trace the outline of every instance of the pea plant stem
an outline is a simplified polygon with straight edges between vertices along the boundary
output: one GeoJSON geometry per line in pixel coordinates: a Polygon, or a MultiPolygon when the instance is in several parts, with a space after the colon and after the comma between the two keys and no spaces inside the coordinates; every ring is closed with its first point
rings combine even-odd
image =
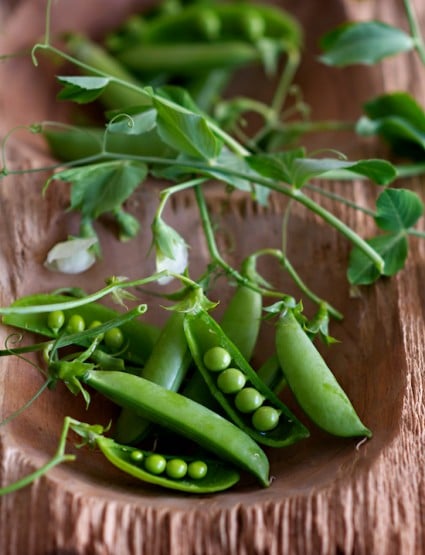
{"type": "MultiPolygon", "coordinates": [[[[205,198],[200,187],[196,186],[195,193],[202,224],[209,252],[212,259],[229,274],[240,283],[246,285],[268,297],[285,297],[283,293],[260,287],[247,279],[224,261],[217,247],[209,214],[206,204],[205,198]]],[[[306,296],[319,305],[325,304],[332,316],[338,320],[342,320],[342,314],[322,299],[313,293],[303,282],[285,256],[281,251],[274,249],[264,249],[257,254],[271,254],[279,259],[281,263],[291,276],[297,285],[306,296]]]]}
{"type": "Polygon", "coordinates": [[[406,13],[409,24],[411,34],[415,42],[415,47],[423,65],[425,65],[425,46],[422,34],[415,14],[410,0],[403,0],[406,13]]]}
{"type": "MultiPolygon", "coordinates": [[[[254,179],[258,185],[262,185],[270,189],[285,195],[295,200],[313,212],[337,230],[363,252],[367,256],[372,260],[380,272],[384,269],[384,262],[380,255],[364,240],[355,232],[334,215],[328,211],[306,195],[300,190],[285,184],[275,182],[274,180],[257,175],[254,179]]],[[[105,152],[99,155],[99,154],[74,161],[67,164],[67,167],[99,161],[106,156],[116,160],[122,159],[139,161],[149,164],[170,165],[187,167],[187,163],[172,159],[157,157],[138,156],[105,152]]],[[[251,181],[253,177],[251,173],[236,170],[216,163],[214,166],[214,170],[225,175],[229,175],[251,181]]],[[[192,169],[208,174],[212,167],[201,162],[191,162],[192,169]]],[[[8,175],[33,172],[42,170],[40,168],[11,171],[6,170],[8,175]]],[[[44,170],[57,169],[60,165],[56,164],[54,165],[42,168],[44,170]]]]}
{"type": "Polygon", "coordinates": [[[121,289],[142,286],[155,281],[162,277],[169,275],[167,271],[162,271],[141,279],[125,281],[119,280],[112,278],[112,282],[105,287],[93,293],[83,297],[77,298],[67,301],[55,303],[40,305],[18,306],[0,307],[0,314],[4,315],[11,314],[26,314],[43,313],[58,310],[65,310],[85,305],[98,300],[121,289]]]}
{"type": "Polygon", "coordinates": [[[66,454],[65,451],[67,438],[71,422],[69,418],[65,418],[64,423],[60,437],[58,447],[53,457],[44,465],[21,479],[1,488],[0,489],[0,496],[12,493],[27,486],[48,472],[52,468],[64,462],[70,462],[75,460],[75,455],[66,454]]]}
{"type": "Polygon", "coordinates": [[[337,320],[342,320],[344,315],[326,301],[317,295],[305,284],[289,260],[286,254],[278,249],[266,248],[255,252],[249,257],[257,259],[261,256],[274,256],[291,277],[291,278],[297,286],[304,294],[309,299],[319,306],[325,306],[329,314],[337,320]]]}

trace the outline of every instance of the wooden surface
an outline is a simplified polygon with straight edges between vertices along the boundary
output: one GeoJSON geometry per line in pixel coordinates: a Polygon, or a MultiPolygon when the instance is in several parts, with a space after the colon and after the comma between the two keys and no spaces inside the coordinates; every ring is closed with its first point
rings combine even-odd
{"type": "MultiPolygon", "coordinates": [[[[414,555],[425,553],[424,480],[425,475],[424,408],[424,311],[425,255],[423,242],[411,241],[412,254],[404,271],[394,279],[362,291],[360,297],[352,298],[344,276],[348,246],[339,236],[299,207],[291,220],[290,255],[304,279],[345,313],[345,321],[331,330],[343,342],[325,355],[374,437],[365,444],[333,439],[314,429],[311,439],[291,448],[270,453],[273,483],[267,490],[250,483],[224,494],[196,498],[145,488],[112,468],[96,453],[78,452],[78,462],[58,467],[31,487],[0,499],[0,554],[5,555],[168,555],[414,555]],[[314,230],[306,242],[305,229],[314,230]]],[[[377,67],[338,71],[324,68],[316,62],[317,39],[323,31],[351,16],[357,18],[374,17],[406,27],[400,1],[327,0],[325,12],[321,1],[302,3],[289,0],[284,4],[298,14],[307,29],[306,60],[297,77],[316,118],[354,118],[359,115],[361,102],[382,91],[409,90],[420,100],[424,98],[425,73],[411,54],[389,60],[377,67]]],[[[47,251],[54,243],[76,230],[74,217],[62,214],[68,198],[66,188],[54,185],[43,200],[40,194],[44,176],[36,174],[2,180],[0,190],[0,305],[6,305],[19,295],[69,284],[69,278],[48,272],[42,265],[47,251]]],[[[63,416],[67,415],[105,422],[111,408],[96,398],[88,414],[82,403],[60,387],[44,394],[24,415],[0,430],[0,484],[7,484],[44,463],[54,452],[63,416]]],[[[56,104],[50,66],[44,62],[35,70],[26,57],[0,64],[0,134],[17,125],[64,116],[66,109],[56,104]]],[[[237,256],[228,252],[231,263],[258,247],[278,245],[283,201],[274,198],[269,210],[258,210],[245,198],[236,198],[230,206],[217,197],[209,202],[222,227],[221,248],[236,240],[239,246],[237,256]]],[[[106,276],[117,274],[138,277],[152,271],[152,260],[145,257],[151,238],[145,233],[135,242],[120,245],[107,225],[98,227],[105,254],[105,261],[79,278],[77,283],[91,292],[101,286],[106,276]]],[[[0,53],[29,46],[43,28],[43,1],[3,3],[0,8],[0,53]]],[[[56,5],[55,29],[78,24],[99,33],[130,10],[132,2],[106,2],[62,1],[56,5]]],[[[4,417],[30,397],[43,381],[33,368],[17,359],[0,360],[0,419],[4,417]]],[[[33,167],[47,160],[36,137],[18,133],[7,149],[10,167],[33,167]]],[[[187,238],[201,236],[191,195],[178,199],[167,217],[187,238]]],[[[131,209],[143,219],[154,211],[157,189],[144,187],[131,201],[131,209]]],[[[338,148],[354,156],[376,156],[373,143],[338,137],[338,148]]],[[[362,203],[376,195],[375,188],[340,183],[328,185],[362,203]]],[[[369,223],[350,211],[339,208],[339,215],[366,235],[369,223]]],[[[193,266],[201,269],[207,256],[202,239],[192,249],[193,266]]],[[[284,290],[293,291],[287,280],[271,265],[267,270],[284,290]]],[[[255,95],[267,94],[261,79],[251,79],[255,95]]],[[[403,183],[422,194],[424,183],[418,179],[403,183]]],[[[272,333],[265,328],[261,344],[271,350],[272,333]]],[[[321,147],[335,147],[335,138],[321,138],[321,147]]],[[[425,23],[425,8],[416,0],[421,19],[425,23]]]]}

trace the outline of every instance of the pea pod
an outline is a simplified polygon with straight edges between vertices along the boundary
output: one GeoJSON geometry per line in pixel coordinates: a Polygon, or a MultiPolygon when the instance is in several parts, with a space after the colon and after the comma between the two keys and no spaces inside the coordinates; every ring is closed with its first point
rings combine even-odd
{"type": "Polygon", "coordinates": [[[274,353],[264,361],[264,362],[258,370],[257,374],[262,381],[272,390],[277,394],[278,394],[285,388],[286,384],[286,380],[278,359],[277,355],[274,353]]]}
{"type": "Polygon", "coordinates": [[[122,471],[144,482],[170,489],[197,494],[213,493],[230,488],[239,481],[240,475],[232,466],[220,461],[207,458],[197,458],[186,456],[164,455],[160,453],[143,450],[118,443],[102,434],[103,428],[99,426],[86,424],[69,418],[73,431],[85,438],[92,445],[96,445],[108,461],[122,471]],[[203,472],[198,472],[200,467],[203,472]]]}
{"type": "MultiPolygon", "coordinates": [[[[134,364],[141,365],[145,363],[151,352],[159,332],[157,328],[140,320],[132,320],[123,324],[122,329],[125,336],[126,345],[120,356],[134,364]]],[[[3,323],[41,335],[48,338],[56,338],[60,332],[53,331],[48,322],[49,312],[40,312],[27,314],[9,314],[2,317],[3,323]]],[[[81,306],[64,310],[65,318],[65,327],[68,320],[76,315],[84,320],[85,326],[89,327],[91,323],[97,321],[104,322],[115,319],[120,313],[98,303],[90,303],[81,306]]],[[[20,307],[46,305],[57,303],[65,303],[71,299],[65,295],[47,294],[36,294],[21,298],[13,303],[11,307],[20,307]]],[[[84,347],[88,343],[83,343],[84,347]]]]}
{"type": "Polygon", "coordinates": [[[258,337],[260,327],[262,311],[262,295],[248,286],[240,285],[235,293],[232,297],[220,322],[222,329],[231,340],[238,348],[242,354],[247,360],[251,359],[258,337]]]}
{"type": "Polygon", "coordinates": [[[163,72],[181,75],[190,75],[200,71],[204,72],[217,69],[234,68],[261,61],[262,57],[261,51],[253,45],[242,41],[230,40],[212,45],[208,43],[189,43],[138,44],[117,54],[118,60],[136,74],[142,75],[146,73],[163,72]]]}
{"type": "MultiPolygon", "coordinates": [[[[239,480],[240,476],[233,468],[219,461],[207,460],[207,474],[203,477],[199,479],[194,479],[187,475],[181,479],[167,477],[164,472],[159,475],[146,471],[140,464],[136,464],[131,454],[143,453],[143,459],[147,460],[151,453],[126,446],[121,445],[108,438],[103,437],[97,439],[96,443],[106,458],[115,466],[127,473],[143,481],[163,487],[190,493],[202,494],[218,492],[228,489],[236,484],[239,480]]],[[[197,462],[197,459],[182,457],[183,462],[189,466],[192,462],[197,462]]],[[[177,460],[176,456],[171,456],[163,455],[164,459],[168,462],[177,460]]]]}
{"type": "MultiPolygon", "coordinates": [[[[43,128],[43,136],[46,141],[53,156],[62,161],[71,161],[83,159],[90,156],[101,155],[103,151],[103,143],[105,132],[105,128],[87,127],[74,127],[67,129],[59,129],[43,128]]],[[[109,153],[115,154],[169,157],[175,152],[160,139],[156,130],[152,130],[141,134],[109,133],[106,142],[106,148],[109,153]]],[[[108,159],[106,154],[103,159],[108,159]]]]}
{"type": "MultiPolygon", "coordinates": [[[[238,284],[235,291],[225,309],[220,324],[223,331],[236,346],[244,357],[249,361],[254,350],[258,337],[262,314],[262,296],[260,292],[245,285],[238,284]]],[[[196,372],[187,383],[183,393],[190,398],[216,410],[220,406],[212,395],[209,388],[200,374],[196,372]]],[[[241,274],[256,284],[257,280],[255,269],[255,258],[250,257],[242,264],[241,274]]]]}
{"type": "MultiPolygon", "coordinates": [[[[139,42],[153,44],[175,42],[213,42],[214,46],[218,42],[236,38],[245,41],[256,41],[262,38],[284,40],[291,44],[299,46],[301,39],[300,26],[291,15],[281,8],[273,6],[250,2],[226,3],[222,2],[207,6],[200,4],[194,4],[187,6],[176,12],[159,15],[150,19],[139,17],[139,21],[136,25],[133,15],[131,27],[126,35],[129,37],[128,44],[139,42]]],[[[117,50],[125,50],[125,32],[115,34],[120,39],[115,42],[117,50]]],[[[114,40],[111,34],[108,44],[113,46],[114,40]]]]}
{"type": "Polygon", "coordinates": [[[287,309],[282,311],[277,324],[276,337],[276,351],[281,365],[285,370],[285,377],[300,406],[313,422],[326,431],[334,435],[343,437],[360,436],[370,437],[372,433],[361,421],[346,394],[341,387],[326,363],[304,330],[291,309],[287,309]]]}
{"type": "MultiPolygon", "coordinates": [[[[141,370],[139,375],[162,386],[167,389],[174,391],[178,390],[186,374],[192,359],[187,344],[183,328],[183,313],[173,312],[163,328],[154,346],[151,354],[146,364],[141,370]]],[[[137,442],[144,436],[150,425],[149,421],[136,415],[130,410],[124,409],[119,416],[116,423],[115,434],[117,441],[129,444],[137,442]]]]}
{"type": "Polygon", "coordinates": [[[70,376],[68,367],[64,367],[64,375],[61,375],[61,363],[52,366],[51,380],[65,379],[65,383],[77,380],[91,387],[121,407],[129,409],[142,417],[191,439],[207,450],[254,475],[264,487],[269,485],[269,462],[263,450],[245,433],[233,424],[205,407],[188,399],[182,395],[164,388],[146,379],[130,374],[119,372],[98,371],[81,367],[81,370],[70,376]]]}
{"type": "MultiPolygon", "coordinates": [[[[286,446],[308,436],[308,431],[279,399],[262,381],[237,348],[227,337],[221,328],[206,311],[200,309],[186,314],[184,322],[184,327],[187,339],[194,361],[213,395],[231,419],[257,442],[276,447],[286,446]],[[279,413],[279,420],[273,428],[267,431],[256,429],[252,423],[252,414],[247,414],[235,405],[236,398],[223,392],[218,385],[218,379],[221,370],[230,367],[230,363],[244,375],[249,389],[258,392],[261,402],[265,401],[265,406],[270,406],[279,413]],[[217,348],[228,354],[228,361],[215,368],[205,358],[206,354],[217,348]]],[[[240,395],[246,396],[245,392],[240,395]]]]}

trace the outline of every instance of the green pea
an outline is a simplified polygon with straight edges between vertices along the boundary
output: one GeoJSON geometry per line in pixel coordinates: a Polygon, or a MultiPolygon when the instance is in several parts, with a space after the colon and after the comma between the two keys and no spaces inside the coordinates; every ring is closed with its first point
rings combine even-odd
{"type": "Polygon", "coordinates": [[[130,458],[135,462],[139,462],[143,461],[144,457],[144,455],[142,451],[138,450],[133,450],[130,455],[130,458]]]}
{"type": "Polygon", "coordinates": [[[121,329],[117,327],[109,329],[105,332],[104,337],[104,341],[106,346],[112,350],[116,351],[120,349],[124,342],[124,338],[121,329]]]}
{"type": "Polygon", "coordinates": [[[252,419],[252,423],[255,429],[261,432],[265,432],[269,431],[273,429],[278,425],[279,421],[280,412],[272,406],[260,406],[253,414],[252,419]]]}
{"type": "Polygon", "coordinates": [[[165,469],[167,464],[166,459],[162,455],[156,454],[152,454],[147,456],[144,463],[145,469],[149,472],[155,475],[159,475],[163,473],[165,469]]]}
{"type": "Polygon", "coordinates": [[[196,23],[199,30],[201,34],[205,36],[209,40],[213,40],[217,39],[220,33],[221,25],[220,19],[217,15],[212,9],[205,8],[198,11],[196,23]]]}
{"type": "Polygon", "coordinates": [[[266,23],[263,16],[257,10],[253,9],[247,9],[241,15],[240,21],[242,28],[242,30],[245,35],[250,41],[254,42],[260,39],[264,36],[266,29],[266,23]]]}
{"type": "Polygon", "coordinates": [[[249,413],[254,411],[260,407],[264,401],[264,396],[258,391],[252,387],[246,387],[237,394],[235,398],[235,404],[238,410],[243,413],[249,413]]]}
{"type": "Polygon", "coordinates": [[[165,471],[168,476],[173,479],[179,479],[183,478],[186,474],[188,469],[188,465],[185,461],[181,459],[175,458],[176,459],[171,459],[167,461],[166,467],[165,471]]]}
{"type": "Polygon", "coordinates": [[[67,326],[66,328],[68,333],[72,334],[77,333],[79,333],[85,330],[85,322],[82,316],[78,314],[72,314],[68,321],[67,326]]]}
{"type": "Polygon", "coordinates": [[[211,371],[221,371],[229,367],[231,360],[231,356],[228,351],[221,347],[217,346],[211,348],[204,354],[204,358],[203,360],[206,367],[208,369],[211,371]]]}
{"type": "Polygon", "coordinates": [[[246,382],[246,378],[244,374],[239,369],[235,368],[228,368],[221,372],[217,380],[217,384],[220,390],[224,393],[228,394],[232,394],[236,393],[241,390],[244,386],[246,382]]]}
{"type": "MultiPolygon", "coordinates": [[[[89,329],[93,329],[101,325],[103,323],[98,320],[93,320],[89,326],[89,329]]],[[[102,341],[104,338],[104,333],[100,334],[99,334],[102,341]]]]}
{"type": "Polygon", "coordinates": [[[201,479],[205,477],[207,473],[208,469],[207,465],[205,462],[201,461],[194,461],[188,464],[187,472],[190,478],[195,479],[201,479]]]}
{"type": "Polygon", "coordinates": [[[50,329],[55,333],[56,333],[61,329],[64,324],[65,320],[65,316],[63,311],[61,310],[56,310],[49,313],[47,322],[50,329]]]}

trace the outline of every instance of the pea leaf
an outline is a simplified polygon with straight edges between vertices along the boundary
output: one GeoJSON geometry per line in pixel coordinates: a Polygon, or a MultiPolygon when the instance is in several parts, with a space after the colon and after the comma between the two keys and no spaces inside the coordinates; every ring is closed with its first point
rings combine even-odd
{"type": "Polygon", "coordinates": [[[170,103],[164,98],[157,96],[153,100],[157,113],[157,120],[158,132],[163,141],[173,148],[196,159],[201,159],[210,162],[216,159],[221,149],[222,144],[211,130],[205,117],[184,108],[170,103]]]}
{"type": "Polygon", "coordinates": [[[322,37],[320,45],[324,53],[320,58],[322,62],[328,65],[340,67],[356,64],[362,64],[371,65],[389,56],[412,50],[415,46],[414,39],[402,30],[379,21],[367,21],[356,23],[346,23],[329,32],[322,37]]]}
{"type": "Polygon", "coordinates": [[[414,225],[423,214],[424,208],[422,201],[417,194],[412,191],[404,189],[387,189],[379,196],[376,204],[377,210],[375,217],[376,224],[383,230],[388,231],[397,232],[408,229],[414,225]]]}
{"type": "Polygon", "coordinates": [[[57,97],[62,100],[71,100],[80,104],[92,102],[94,100],[103,92],[105,88],[110,82],[110,78],[106,77],[84,76],[58,76],[57,78],[60,83],[64,85],[63,89],[59,93],[57,97]]]}
{"type": "MultiPolygon", "coordinates": [[[[385,263],[383,275],[387,276],[391,276],[395,274],[404,267],[408,252],[408,241],[404,232],[391,232],[373,237],[367,241],[382,257],[385,263]]],[[[357,285],[367,285],[373,283],[382,276],[374,264],[359,248],[355,247],[350,254],[347,276],[350,283],[357,285]]]]}
{"type": "Polygon", "coordinates": [[[422,107],[408,93],[398,92],[379,96],[364,104],[364,110],[367,115],[358,121],[356,128],[357,133],[364,136],[376,134],[382,137],[395,151],[413,158],[423,158],[425,146],[425,113],[422,107]]]}
{"type": "Polygon", "coordinates": [[[127,110],[121,113],[117,113],[112,120],[107,125],[108,132],[113,133],[122,133],[128,135],[140,135],[152,130],[156,127],[156,110],[149,108],[139,108],[137,111],[127,110]]]}
{"type": "Polygon", "coordinates": [[[147,175],[147,168],[145,164],[129,161],[117,160],[87,165],[58,172],[53,176],[53,180],[61,180],[72,184],[71,193],[71,209],[80,210],[83,217],[94,219],[105,213],[120,207],[147,175]]]}
{"type": "Polygon", "coordinates": [[[292,172],[292,183],[296,188],[300,188],[313,178],[332,172],[343,170],[351,173],[365,176],[380,185],[385,185],[392,181],[396,176],[396,170],[389,162],[377,159],[353,161],[325,158],[318,159],[314,158],[305,158],[303,159],[295,159],[293,163],[292,172]]]}
{"type": "Polygon", "coordinates": [[[258,154],[247,157],[246,160],[251,167],[262,176],[288,183],[292,183],[292,178],[294,162],[297,159],[303,158],[305,155],[305,151],[302,147],[288,151],[272,154],[258,154]]]}

